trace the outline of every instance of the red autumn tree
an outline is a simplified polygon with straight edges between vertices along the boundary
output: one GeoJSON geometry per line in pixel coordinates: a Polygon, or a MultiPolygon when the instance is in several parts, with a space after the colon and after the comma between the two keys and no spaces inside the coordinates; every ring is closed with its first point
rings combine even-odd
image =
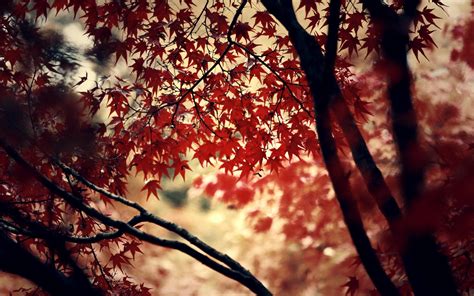
{"type": "MultiPolygon", "coordinates": [[[[190,156],[202,165],[217,165],[222,171],[217,183],[199,184],[210,195],[222,189],[223,200],[241,208],[253,200],[255,190],[271,183],[282,190],[280,215],[289,221],[285,233],[289,239],[300,239],[307,235],[306,220],[313,208],[321,206],[331,187],[339,206],[325,209],[344,221],[361,263],[377,291],[383,295],[400,295],[408,290],[418,295],[456,295],[472,287],[472,273],[458,274],[458,252],[471,259],[472,191],[467,185],[472,179],[472,135],[458,123],[460,109],[448,104],[437,106],[439,111],[416,114],[417,108],[426,111],[428,107],[417,99],[407,58],[408,49],[418,58],[435,46],[431,34],[437,29],[435,9],[443,9],[443,2],[395,1],[364,0],[350,1],[300,1],[295,8],[291,0],[234,1],[60,0],[11,0],[0,3],[1,23],[0,147],[1,171],[0,269],[27,278],[52,295],[151,294],[147,288],[124,277],[113,277],[114,271],[130,263],[144,242],[178,250],[260,295],[272,294],[249,270],[174,223],[157,217],[126,194],[126,179],[130,174],[143,173],[147,197],[157,196],[163,177],[185,177],[190,156]],[[75,72],[82,59],[55,31],[39,27],[44,20],[54,18],[54,13],[70,14],[80,21],[94,46],[84,53],[97,66],[102,78],[78,77],[75,72]],[[388,122],[398,152],[399,184],[385,178],[365,142],[380,137],[388,122]],[[375,203],[392,245],[394,262],[389,262],[374,248],[364,224],[364,203],[375,203]],[[299,179],[307,174],[305,164],[315,162],[328,171],[315,177],[314,189],[297,198],[299,179]],[[357,54],[365,55],[375,66],[365,74],[357,77],[349,60],[357,54]],[[369,133],[361,127],[372,115],[368,106],[381,113],[390,112],[385,123],[369,133]],[[152,224],[179,235],[183,240],[168,240],[141,229],[144,224],[152,224]],[[113,205],[134,209],[137,215],[127,216],[110,209],[113,205]],[[97,252],[110,252],[110,262],[104,266],[98,259],[97,252]],[[111,67],[129,69],[118,75],[110,75],[111,67]],[[425,140],[424,125],[435,128],[425,140]],[[91,80],[92,87],[77,91],[91,80]],[[445,115],[440,120],[430,114],[445,115]],[[374,93],[374,87],[387,92],[374,93]],[[407,277],[407,284],[396,277],[407,277]],[[442,237],[443,232],[457,235],[442,237]]],[[[453,29],[454,37],[464,42],[453,54],[453,60],[465,60],[471,67],[469,39],[461,28],[472,28],[471,20],[453,29]]],[[[252,212],[257,232],[270,229],[273,220],[261,210],[252,212]]],[[[347,285],[349,294],[354,294],[358,287],[357,278],[351,277],[347,285]]]]}

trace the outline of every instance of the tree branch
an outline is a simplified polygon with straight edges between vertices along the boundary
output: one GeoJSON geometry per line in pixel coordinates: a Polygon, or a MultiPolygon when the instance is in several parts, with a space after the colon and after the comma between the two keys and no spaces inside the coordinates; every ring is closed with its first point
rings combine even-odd
{"type": "Polygon", "coordinates": [[[67,295],[81,296],[82,295],[101,295],[89,282],[79,281],[67,277],[49,265],[42,262],[32,254],[25,250],[16,242],[11,239],[0,229],[0,269],[6,272],[18,275],[31,281],[41,287],[52,295],[62,296],[67,295]]]}
{"type": "Polygon", "coordinates": [[[91,189],[111,199],[135,209],[140,213],[140,222],[150,222],[176,234],[183,238],[210,256],[221,261],[230,267],[243,273],[250,275],[249,272],[234,260],[227,255],[221,253],[217,250],[208,245],[195,236],[190,233],[185,229],[176,224],[158,217],[149,212],[142,206],[137,203],[115,194],[111,193],[104,189],[95,185],[82,176],[76,171],[56,159],[55,163],[59,165],[66,173],[71,175],[86,186],[91,189]]]}
{"type": "MultiPolygon", "coordinates": [[[[335,118],[338,124],[341,128],[351,150],[353,159],[363,178],[369,192],[373,197],[379,209],[393,230],[394,226],[401,216],[401,211],[388,186],[380,170],[377,166],[357,125],[352,114],[344,100],[342,93],[333,72],[331,72],[328,82],[331,86],[334,95],[329,103],[332,110],[336,115],[335,118]]],[[[321,47],[315,40],[311,40],[312,46],[316,49],[312,53],[318,62],[313,65],[316,72],[323,74],[324,57],[321,47]]],[[[291,24],[283,11],[283,13],[280,17],[272,13],[284,26],[292,27],[295,24],[291,24]]],[[[273,10],[277,9],[277,1],[262,1],[270,13],[269,6],[273,10]]]]}
{"type": "MultiPolygon", "coordinates": [[[[190,256],[203,264],[227,277],[240,283],[258,295],[271,295],[271,293],[267,290],[263,284],[247,271],[231,269],[225,266],[192,248],[187,244],[177,241],[162,239],[148,233],[142,231],[125,222],[108,217],[97,210],[83,203],[82,199],[77,197],[63,189],[43,175],[23,158],[16,150],[1,139],[0,140],[0,145],[10,157],[21,166],[32,174],[33,177],[52,193],[62,198],[73,207],[106,225],[117,229],[125,233],[132,235],[141,240],[160,246],[178,250],[190,256]]],[[[177,225],[143,213],[138,216],[145,221],[156,223],[160,223],[167,227],[177,225]]],[[[229,256],[218,253],[227,263],[245,270],[237,263],[232,263],[229,256]]],[[[190,240],[194,240],[196,244],[202,243],[204,248],[209,248],[208,251],[212,251],[213,249],[188,233],[190,240]]],[[[181,228],[181,234],[188,232],[181,228]]]]}
{"type": "MultiPolygon", "coordinates": [[[[363,1],[373,20],[379,24],[382,29],[381,45],[387,66],[386,77],[388,81],[388,94],[391,105],[392,125],[395,140],[399,153],[402,171],[401,176],[401,187],[409,216],[413,205],[423,195],[424,178],[427,161],[425,154],[418,140],[418,131],[416,115],[413,106],[411,91],[411,75],[407,58],[407,52],[409,37],[409,26],[415,15],[420,1],[404,1],[404,11],[402,15],[398,14],[379,0],[365,0],[363,1]]],[[[459,295],[446,257],[441,253],[434,237],[429,233],[412,233],[408,227],[406,243],[401,251],[406,273],[416,295],[459,295]]]]}
{"type": "Polygon", "coordinates": [[[242,13],[242,12],[248,1],[249,0],[242,0],[242,1],[232,19],[226,36],[228,43],[227,45],[218,58],[208,70],[187,89],[184,92],[180,97],[180,98],[173,102],[166,103],[154,109],[151,113],[152,116],[159,112],[161,109],[175,105],[177,106],[173,114],[172,119],[174,120],[176,114],[180,104],[203,80],[209,76],[209,75],[223,60],[232,47],[233,43],[231,37],[234,28],[236,24],[238,19],[242,13]]]}
{"type": "Polygon", "coordinates": [[[278,6],[279,1],[261,0],[267,8],[279,20],[288,31],[291,40],[300,58],[301,65],[306,75],[313,98],[316,117],[316,127],[322,155],[346,224],[361,261],[373,283],[382,295],[398,295],[398,291],[385,272],[375,252],[365,231],[356,201],[351,190],[346,174],[337,153],[335,141],[332,135],[329,108],[329,103],[333,97],[338,96],[338,86],[332,82],[332,74],[337,48],[337,33],[338,29],[340,4],[338,0],[332,0],[330,6],[331,11],[329,32],[331,36],[328,40],[328,49],[333,50],[325,61],[319,46],[313,37],[306,32],[298,22],[294,13],[286,13],[286,6],[292,1],[283,1],[287,4],[278,6]]]}

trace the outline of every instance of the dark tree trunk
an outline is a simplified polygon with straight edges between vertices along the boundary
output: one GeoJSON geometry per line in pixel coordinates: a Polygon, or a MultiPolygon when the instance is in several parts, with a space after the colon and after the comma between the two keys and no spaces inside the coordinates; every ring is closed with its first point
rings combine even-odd
{"type": "Polygon", "coordinates": [[[69,295],[74,296],[88,295],[95,296],[103,295],[95,289],[89,282],[79,281],[67,277],[48,264],[42,262],[32,254],[25,250],[17,243],[0,230],[0,270],[21,276],[33,282],[52,295],[59,296],[69,295]]]}
{"type": "MultiPolygon", "coordinates": [[[[329,110],[329,104],[332,98],[337,91],[329,79],[324,79],[321,69],[325,63],[324,58],[319,46],[313,37],[306,32],[297,21],[293,8],[290,1],[269,1],[262,1],[267,8],[287,29],[291,40],[300,58],[302,68],[306,75],[313,98],[316,117],[316,128],[323,158],[346,224],[355,247],[360,257],[362,263],[372,281],[382,295],[399,295],[397,289],[385,272],[371,244],[364,227],[356,201],[354,197],[344,169],[338,156],[335,142],[333,138],[329,110]]],[[[331,63],[334,61],[327,60],[331,63]]],[[[332,70],[331,66],[327,67],[332,70]]]]}
{"type": "MultiPolygon", "coordinates": [[[[382,34],[381,45],[387,67],[388,94],[391,105],[392,127],[396,144],[398,148],[402,170],[401,175],[401,185],[407,213],[411,213],[413,204],[423,196],[424,178],[426,163],[426,156],[418,140],[417,120],[412,101],[411,90],[411,76],[407,58],[409,24],[415,15],[417,7],[420,1],[405,1],[403,14],[399,15],[390,8],[378,0],[365,0],[365,4],[372,17],[382,28],[382,34]]],[[[447,258],[441,253],[433,235],[428,232],[420,233],[411,231],[408,224],[405,240],[401,252],[403,261],[408,278],[416,295],[458,295],[457,290],[447,258]]],[[[423,215],[419,215],[422,220],[423,215]]]]}

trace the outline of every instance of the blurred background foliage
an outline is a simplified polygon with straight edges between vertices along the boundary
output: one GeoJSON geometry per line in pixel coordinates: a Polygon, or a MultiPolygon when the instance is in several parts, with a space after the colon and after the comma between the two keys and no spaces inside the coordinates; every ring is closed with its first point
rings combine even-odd
{"type": "MultiPolygon", "coordinates": [[[[223,201],[218,191],[211,197],[197,185],[197,180],[216,182],[217,169],[212,167],[201,168],[197,161],[190,162],[191,171],[184,181],[180,178],[163,180],[158,198],[148,197],[141,191],[144,181],[141,175],[129,180],[127,196],[143,203],[155,214],[182,226],[212,246],[227,253],[249,269],[277,295],[343,295],[350,277],[357,276],[362,286],[367,286],[368,280],[360,266],[339,214],[337,206],[331,207],[327,205],[334,202],[330,188],[315,188],[314,181],[325,174],[318,167],[303,161],[302,167],[290,167],[289,170],[302,170],[308,180],[301,180],[302,186],[293,188],[292,202],[306,202],[307,213],[297,213],[289,218],[281,214],[282,193],[272,184],[292,180],[285,170],[267,187],[263,186],[251,193],[255,194],[246,205],[237,205],[223,201]],[[310,223],[302,223],[298,218],[319,221],[318,229],[310,223]],[[314,201],[314,194],[318,189],[324,195],[314,201]],[[329,208],[334,209],[330,214],[323,211],[329,208]]],[[[417,85],[423,85],[435,78],[437,83],[428,88],[419,86],[418,96],[433,105],[445,101],[459,105],[466,124],[459,129],[472,130],[469,117],[473,109],[474,74],[463,62],[456,63],[451,61],[451,52],[460,45],[452,39],[449,31],[470,14],[472,9],[469,1],[449,1],[450,7],[436,13],[443,16],[438,23],[443,30],[437,33],[436,43],[438,47],[428,54],[429,61],[423,58],[419,64],[412,56],[412,65],[417,85]]],[[[143,282],[152,289],[152,295],[186,296],[191,295],[251,295],[244,288],[175,251],[144,245],[126,272],[138,282],[143,282]]],[[[120,62],[112,67],[106,48],[91,47],[91,43],[81,34],[80,26],[66,15],[59,15],[44,25],[52,32],[48,35],[52,44],[66,44],[61,47],[51,47],[50,53],[55,61],[68,65],[60,68],[77,73],[88,73],[90,79],[75,90],[88,89],[90,81],[107,81],[107,76],[125,71],[120,62]]],[[[397,173],[394,169],[394,149],[387,145],[391,140],[388,135],[382,135],[381,140],[374,140],[368,143],[375,151],[385,175],[393,176],[397,173]]],[[[4,295],[29,284],[18,278],[2,274],[0,280],[0,294],[4,295]]],[[[375,214],[368,221],[369,234],[381,243],[380,248],[384,248],[384,230],[379,227],[380,218],[375,214]]],[[[385,118],[381,113],[369,119],[364,127],[368,133],[385,118]]],[[[353,59],[356,71],[364,72],[368,61],[356,55],[353,59]]],[[[148,231],[164,237],[178,238],[151,227],[148,231]]],[[[69,73],[56,73],[66,78],[66,83],[72,85],[78,81],[67,80],[69,73]]],[[[371,212],[374,206],[367,202],[363,211],[371,212]]],[[[360,295],[367,295],[368,291],[361,290],[360,295]]],[[[24,34],[28,34],[28,27],[25,27],[24,34]]],[[[116,208],[119,212],[127,209],[116,208]]],[[[22,295],[19,291],[13,295],[22,295]]]]}

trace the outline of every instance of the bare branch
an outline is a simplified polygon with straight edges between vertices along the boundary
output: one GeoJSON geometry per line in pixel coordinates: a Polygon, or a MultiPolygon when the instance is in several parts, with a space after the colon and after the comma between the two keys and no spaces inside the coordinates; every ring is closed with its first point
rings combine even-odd
{"type": "MultiPolygon", "coordinates": [[[[187,231],[172,223],[142,212],[137,219],[142,219],[149,222],[155,223],[165,228],[168,227],[177,231],[195,245],[197,245],[218,257],[222,258],[222,261],[236,269],[231,269],[219,263],[184,243],[172,240],[163,239],[142,231],[125,222],[108,217],[97,210],[83,203],[82,199],[66,191],[50,180],[42,174],[25,160],[16,150],[1,139],[0,140],[0,145],[10,157],[25,169],[29,171],[35,179],[39,182],[52,193],[62,198],[72,206],[104,224],[136,237],[141,240],[160,246],[178,250],[190,256],[203,264],[227,277],[232,279],[240,283],[257,294],[262,295],[271,295],[271,293],[253,276],[236,262],[231,260],[228,256],[220,253],[193,236],[187,231]]],[[[117,201],[121,200],[124,201],[123,198],[117,198],[117,201]]],[[[141,208],[134,204],[134,208],[141,208]]]]}

